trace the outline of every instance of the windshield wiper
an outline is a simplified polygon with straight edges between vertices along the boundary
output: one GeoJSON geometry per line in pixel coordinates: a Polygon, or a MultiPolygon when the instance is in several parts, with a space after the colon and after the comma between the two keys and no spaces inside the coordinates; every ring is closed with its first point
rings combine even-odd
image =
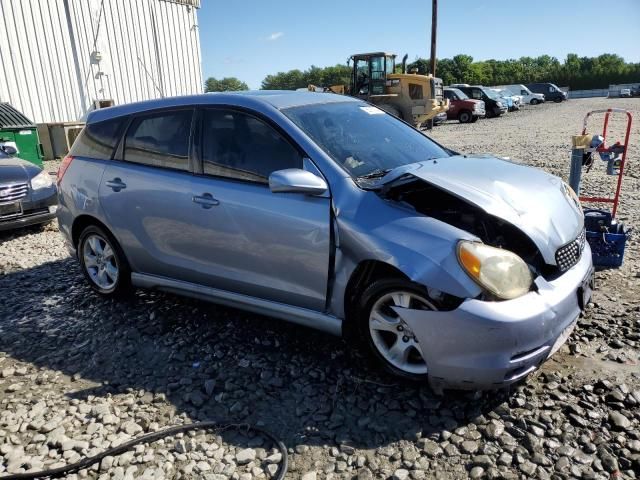
{"type": "Polygon", "coordinates": [[[393,169],[376,169],[366,174],[356,177],[359,179],[370,179],[379,178],[384,176],[393,169]]]}

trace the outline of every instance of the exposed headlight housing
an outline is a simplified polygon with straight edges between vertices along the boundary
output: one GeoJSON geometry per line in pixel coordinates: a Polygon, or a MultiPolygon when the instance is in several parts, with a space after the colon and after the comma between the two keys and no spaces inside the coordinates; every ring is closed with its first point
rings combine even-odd
{"type": "Polygon", "coordinates": [[[498,101],[496,102],[497,106],[501,108],[503,106],[502,102],[498,101]]]}
{"type": "Polygon", "coordinates": [[[510,251],[493,247],[477,242],[463,240],[458,243],[457,250],[458,261],[467,274],[484,289],[498,298],[507,300],[516,298],[525,294],[530,290],[533,280],[531,272],[526,263],[517,255],[510,251]]]}
{"type": "Polygon", "coordinates": [[[582,207],[578,196],[572,188],[566,182],[562,182],[562,188],[563,192],[571,204],[576,207],[579,212],[582,212],[582,207]]]}
{"type": "Polygon", "coordinates": [[[43,170],[31,179],[31,188],[35,190],[45,188],[51,187],[53,185],[53,181],[51,177],[47,171],[43,170]]]}

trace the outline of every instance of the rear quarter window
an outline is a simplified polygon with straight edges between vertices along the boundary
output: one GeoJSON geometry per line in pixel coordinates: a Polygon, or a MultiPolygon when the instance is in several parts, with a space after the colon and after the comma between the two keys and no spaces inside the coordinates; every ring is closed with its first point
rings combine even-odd
{"type": "Polygon", "coordinates": [[[87,157],[104,160],[110,160],[114,150],[119,140],[126,117],[117,118],[95,123],[87,124],[74,142],[70,152],[71,156],[87,157]]]}

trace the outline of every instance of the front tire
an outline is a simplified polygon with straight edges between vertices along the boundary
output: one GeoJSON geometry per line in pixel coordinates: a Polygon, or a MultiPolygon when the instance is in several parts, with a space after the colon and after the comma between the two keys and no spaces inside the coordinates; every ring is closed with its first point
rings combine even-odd
{"type": "Polygon", "coordinates": [[[408,380],[421,381],[426,379],[428,370],[419,341],[411,329],[391,307],[396,307],[425,310],[438,310],[436,303],[429,298],[427,290],[419,285],[404,279],[386,279],[375,281],[362,293],[356,312],[357,330],[359,339],[370,359],[390,373],[408,380]]]}
{"type": "Polygon", "coordinates": [[[459,113],[458,118],[459,122],[462,123],[468,123],[472,121],[472,117],[473,117],[471,112],[467,110],[464,110],[459,113]]]}
{"type": "Polygon", "coordinates": [[[104,296],[113,297],[128,294],[131,290],[131,271],[125,256],[114,237],[109,233],[96,225],[90,225],[83,230],[80,236],[78,244],[78,257],[83,273],[89,284],[94,290],[104,296]]]}
{"type": "Polygon", "coordinates": [[[537,99],[536,98],[532,99],[530,103],[532,104],[530,105],[537,105],[541,102],[537,99]]]}

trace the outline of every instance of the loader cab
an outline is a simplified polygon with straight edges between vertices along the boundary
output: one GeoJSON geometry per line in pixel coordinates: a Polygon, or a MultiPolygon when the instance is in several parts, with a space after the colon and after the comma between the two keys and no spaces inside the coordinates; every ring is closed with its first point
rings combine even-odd
{"type": "Polygon", "coordinates": [[[367,100],[371,95],[383,95],[386,93],[387,75],[394,73],[396,55],[382,52],[358,54],[352,56],[353,68],[350,89],[351,96],[367,100]]]}

